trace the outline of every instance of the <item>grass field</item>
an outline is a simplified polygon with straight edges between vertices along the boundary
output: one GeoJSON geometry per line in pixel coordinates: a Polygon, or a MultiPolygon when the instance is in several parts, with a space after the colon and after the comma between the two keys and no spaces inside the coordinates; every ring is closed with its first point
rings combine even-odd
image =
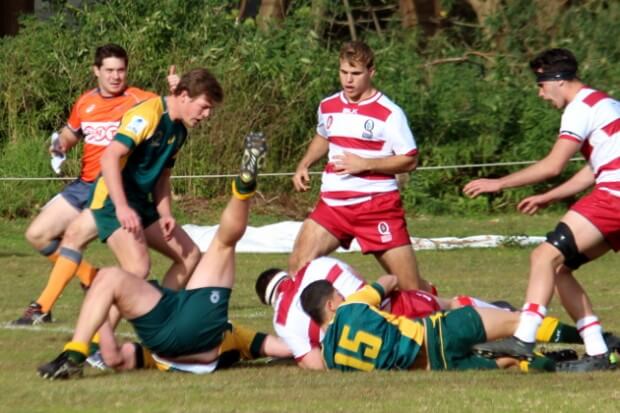
{"type": "MultiPolygon", "coordinates": [[[[302,371],[293,366],[255,364],[203,376],[145,371],[122,374],[106,373],[87,370],[85,379],[66,382],[48,382],[36,377],[35,366],[55,357],[70,336],[83,294],[75,281],[70,285],[54,309],[55,322],[40,328],[10,328],[7,323],[18,316],[29,302],[36,297],[45,282],[50,266],[27,245],[22,235],[27,221],[0,221],[0,267],[4,268],[0,283],[0,412],[246,412],[358,412],[362,411],[479,412],[603,412],[620,408],[620,372],[588,374],[523,374],[513,371],[442,373],[413,372],[389,372],[347,374],[302,371]]],[[[529,248],[502,247],[494,249],[475,249],[444,251],[420,251],[418,257],[424,275],[438,286],[441,295],[448,296],[464,293],[483,298],[502,299],[521,306],[525,290],[529,248]]],[[[494,234],[514,235],[519,234],[542,235],[553,226],[558,216],[524,217],[510,215],[492,218],[417,217],[410,220],[412,234],[425,237],[494,234]]],[[[269,266],[284,266],[287,256],[275,254],[239,254],[238,259],[238,274],[230,311],[231,318],[246,325],[270,331],[271,309],[259,304],[252,287],[257,273],[269,266]]],[[[620,332],[618,294],[616,290],[619,259],[611,253],[596,262],[589,264],[576,274],[589,292],[599,315],[608,330],[620,332]]],[[[371,280],[380,272],[373,259],[356,254],[338,255],[358,268],[371,280]]],[[[114,262],[104,245],[94,243],[88,251],[88,258],[99,266],[114,262]]],[[[161,274],[166,266],[165,260],[155,256],[153,274],[161,274]]],[[[558,302],[551,303],[550,313],[567,319],[558,302]]],[[[264,223],[274,219],[266,216],[254,216],[254,224],[264,223]]],[[[118,331],[131,338],[131,329],[123,323],[118,331]]],[[[192,223],[213,224],[214,215],[201,222],[193,218],[192,223]]]]}

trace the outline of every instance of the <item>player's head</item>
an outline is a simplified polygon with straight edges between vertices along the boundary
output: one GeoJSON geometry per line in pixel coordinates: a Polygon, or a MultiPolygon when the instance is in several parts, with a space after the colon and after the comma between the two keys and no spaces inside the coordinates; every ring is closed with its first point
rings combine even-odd
{"type": "Polygon", "coordinates": [[[209,117],[213,108],[223,101],[224,94],[221,86],[213,74],[204,68],[198,68],[189,71],[182,76],[179,83],[174,91],[174,95],[180,103],[180,112],[181,120],[189,127],[196,126],[200,121],[209,117]]]}
{"type": "Polygon", "coordinates": [[[95,57],[93,67],[94,74],[97,78],[99,91],[102,95],[107,97],[116,96],[122,93],[127,86],[127,77],[128,55],[124,48],[115,44],[107,44],[97,48],[95,52],[95,57]]]}
{"type": "Polygon", "coordinates": [[[261,302],[264,304],[273,306],[276,300],[278,288],[282,281],[288,278],[288,274],[284,271],[278,268],[271,268],[262,272],[258,277],[255,284],[255,290],[261,302]]]}
{"type": "Polygon", "coordinates": [[[372,79],[375,73],[374,60],[374,54],[371,48],[363,42],[359,41],[352,41],[343,44],[340,50],[339,57],[339,74],[340,82],[346,97],[351,101],[356,102],[370,96],[367,96],[372,89],[372,79]]]}
{"type": "Polygon", "coordinates": [[[539,96],[545,100],[549,101],[558,108],[564,108],[569,100],[566,93],[571,82],[577,79],[578,63],[574,55],[567,49],[556,48],[543,51],[530,61],[530,67],[536,77],[536,81],[539,89],[539,96]]]}
{"type": "Polygon", "coordinates": [[[343,298],[328,280],[319,280],[311,283],[302,291],[300,298],[301,305],[303,309],[310,317],[314,321],[320,326],[327,322],[338,306],[343,300],[343,298]]]}

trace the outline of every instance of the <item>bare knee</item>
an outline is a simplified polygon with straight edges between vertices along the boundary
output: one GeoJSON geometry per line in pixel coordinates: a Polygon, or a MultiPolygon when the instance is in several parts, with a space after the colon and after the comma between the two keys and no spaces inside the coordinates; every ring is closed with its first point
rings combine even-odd
{"type": "Polygon", "coordinates": [[[543,243],[533,250],[530,256],[530,264],[531,268],[539,268],[542,266],[550,266],[557,270],[563,263],[564,258],[560,251],[551,245],[547,243],[543,243]]]}

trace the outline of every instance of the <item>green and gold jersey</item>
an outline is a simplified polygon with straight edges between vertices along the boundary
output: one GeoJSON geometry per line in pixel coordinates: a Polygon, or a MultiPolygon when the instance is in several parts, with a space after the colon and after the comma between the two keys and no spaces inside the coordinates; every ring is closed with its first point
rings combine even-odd
{"type": "Polygon", "coordinates": [[[424,323],[420,320],[414,320],[380,311],[378,307],[382,301],[384,293],[383,289],[378,283],[367,286],[349,296],[345,302],[338,307],[334,318],[327,328],[322,344],[323,357],[328,368],[344,371],[362,371],[398,369],[409,369],[419,352],[424,339],[424,323]]]}
{"type": "MultiPolygon", "coordinates": [[[[185,142],[187,135],[187,130],[181,122],[175,122],[171,120],[163,97],[155,97],[135,106],[126,112],[116,133],[114,140],[122,143],[130,149],[129,154],[121,160],[122,178],[125,192],[130,199],[148,199],[164,169],[173,167],[178,150],[185,142]]],[[[101,175],[97,180],[90,208],[96,209],[102,206],[108,196],[108,191],[101,175]]]]}

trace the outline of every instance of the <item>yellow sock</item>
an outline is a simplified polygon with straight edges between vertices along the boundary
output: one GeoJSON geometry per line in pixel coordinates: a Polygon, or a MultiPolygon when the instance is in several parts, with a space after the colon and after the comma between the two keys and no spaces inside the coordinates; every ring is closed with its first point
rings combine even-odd
{"type": "Polygon", "coordinates": [[[542,322],[536,334],[536,340],[540,342],[545,342],[547,343],[551,341],[552,336],[558,325],[559,319],[552,317],[545,317],[542,322]]]}
{"type": "Polygon", "coordinates": [[[81,283],[87,287],[91,285],[93,280],[97,273],[98,269],[88,262],[84,260],[82,260],[76,271],[75,275],[79,278],[81,283]]]}
{"type": "Polygon", "coordinates": [[[66,343],[64,347],[63,351],[73,351],[81,354],[85,357],[89,356],[88,355],[89,348],[89,344],[87,343],[71,341],[67,343],[66,343]]]}
{"type": "Polygon", "coordinates": [[[238,191],[236,180],[232,180],[232,195],[241,200],[246,200],[254,196],[254,195],[256,191],[254,190],[250,192],[246,193],[242,193],[238,191]]]}
{"type": "Polygon", "coordinates": [[[71,280],[79,265],[74,261],[62,255],[58,257],[58,258],[53,268],[45,288],[36,302],[40,304],[44,313],[47,313],[53,306],[70,280],[71,280]]]}

